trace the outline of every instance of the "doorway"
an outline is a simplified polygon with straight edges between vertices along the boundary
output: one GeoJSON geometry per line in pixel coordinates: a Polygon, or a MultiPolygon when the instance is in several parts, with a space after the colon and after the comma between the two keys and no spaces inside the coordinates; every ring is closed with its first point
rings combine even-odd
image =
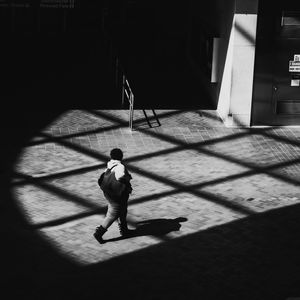
{"type": "Polygon", "coordinates": [[[287,11],[283,10],[282,12],[280,26],[277,31],[277,37],[274,44],[273,65],[273,90],[272,103],[274,112],[281,122],[284,122],[284,118],[288,117],[292,119],[295,114],[295,122],[300,113],[300,11],[287,11]]]}
{"type": "Polygon", "coordinates": [[[252,108],[252,125],[300,125],[300,5],[299,1],[286,0],[275,4],[268,1],[260,1],[258,20],[255,68],[253,97],[252,108]]]}

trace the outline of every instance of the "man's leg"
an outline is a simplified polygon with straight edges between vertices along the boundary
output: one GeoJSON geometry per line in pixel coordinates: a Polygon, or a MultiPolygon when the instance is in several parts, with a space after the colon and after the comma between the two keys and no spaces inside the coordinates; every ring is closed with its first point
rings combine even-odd
{"type": "Polygon", "coordinates": [[[118,213],[115,207],[110,204],[108,204],[108,209],[105,218],[102,223],[102,227],[106,229],[107,230],[118,217],[118,213]]]}
{"type": "Polygon", "coordinates": [[[129,230],[128,231],[127,219],[128,205],[128,201],[129,195],[125,195],[121,200],[121,208],[118,220],[118,224],[120,232],[121,235],[125,235],[128,234],[129,230]]]}
{"type": "Polygon", "coordinates": [[[94,236],[98,241],[99,243],[103,243],[105,242],[102,238],[102,237],[105,233],[107,230],[118,217],[119,214],[118,211],[117,207],[113,205],[112,204],[107,195],[105,195],[108,201],[108,205],[107,212],[105,218],[102,223],[102,225],[98,226],[95,231],[94,236]]]}

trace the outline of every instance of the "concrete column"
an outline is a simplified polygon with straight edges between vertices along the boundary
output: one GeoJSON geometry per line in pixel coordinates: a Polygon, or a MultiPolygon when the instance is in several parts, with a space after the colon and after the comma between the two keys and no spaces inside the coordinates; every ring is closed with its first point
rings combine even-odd
{"type": "Polygon", "coordinates": [[[218,111],[221,117],[227,126],[250,126],[253,83],[256,40],[257,12],[258,0],[237,0],[236,3],[234,16],[228,48],[224,72],[221,87],[218,107],[218,111]]]}

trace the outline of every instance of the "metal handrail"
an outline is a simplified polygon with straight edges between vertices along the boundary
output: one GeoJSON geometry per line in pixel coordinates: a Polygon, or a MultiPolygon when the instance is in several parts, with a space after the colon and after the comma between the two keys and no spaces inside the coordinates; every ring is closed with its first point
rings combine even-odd
{"type": "Polygon", "coordinates": [[[134,101],[134,95],[131,88],[128,80],[126,77],[125,72],[119,57],[117,49],[114,45],[113,42],[109,36],[109,33],[107,32],[106,25],[107,8],[104,8],[102,18],[102,30],[106,37],[108,44],[109,51],[109,55],[112,55],[111,59],[114,63],[113,69],[115,70],[115,83],[117,88],[119,88],[119,79],[122,75],[122,107],[124,107],[125,101],[126,100],[128,100],[129,104],[129,124],[130,130],[133,130],[133,123],[134,101]]]}
{"type": "Polygon", "coordinates": [[[116,49],[111,41],[109,41],[110,49],[110,51],[113,56],[112,60],[114,61],[115,77],[115,82],[117,89],[119,86],[119,78],[122,77],[122,84],[121,88],[122,92],[122,107],[124,107],[125,101],[126,100],[128,100],[129,104],[129,126],[132,131],[133,129],[133,123],[134,101],[134,95],[129,83],[129,82],[125,74],[125,72],[118,56],[116,49]]]}
{"type": "Polygon", "coordinates": [[[134,103],[134,95],[132,91],[129,83],[123,71],[122,78],[122,106],[124,106],[125,99],[125,95],[129,103],[129,126],[132,131],[133,129],[133,121],[134,103]]]}

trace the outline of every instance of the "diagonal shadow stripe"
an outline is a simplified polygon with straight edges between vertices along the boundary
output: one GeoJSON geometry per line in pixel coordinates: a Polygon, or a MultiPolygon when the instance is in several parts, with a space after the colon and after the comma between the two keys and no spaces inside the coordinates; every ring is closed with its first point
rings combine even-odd
{"type": "MultiPolygon", "coordinates": [[[[195,196],[202,197],[206,198],[215,203],[226,207],[233,210],[236,210],[244,214],[249,214],[254,212],[238,204],[232,203],[228,199],[217,197],[215,195],[205,192],[195,191],[191,190],[189,186],[182,185],[167,179],[164,177],[153,174],[149,172],[144,171],[140,171],[139,169],[130,167],[134,172],[139,173],[143,176],[147,176],[147,177],[157,181],[162,182],[170,186],[175,187],[179,191],[183,191],[194,194],[195,196]]],[[[38,179],[35,179],[29,176],[17,172],[17,176],[22,177],[32,184],[38,185],[39,187],[56,194],[63,197],[67,200],[76,202],[81,205],[85,207],[98,209],[99,208],[95,205],[87,202],[81,198],[75,195],[65,191],[50,184],[45,183],[38,179]]],[[[103,155],[101,155],[103,160],[108,159],[103,155]]],[[[57,221],[52,221],[56,222],[57,225],[57,221]]]]}
{"type": "MultiPolygon", "coordinates": [[[[171,187],[180,189],[181,191],[185,191],[193,194],[199,197],[208,197],[209,195],[198,191],[191,191],[189,186],[183,185],[177,182],[168,179],[162,176],[159,176],[150,172],[145,171],[133,166],[127,165],[128,169],[131,171],[164,184],[171,186],[171,187]]],[[[208,199],[225,207],[239,211],[243,213],[248,213],[246,214],[252,213],[252,211],[238,204],[235,204],[227,200],[222,199],[220,202],[219,198],[212,195],[208,199]]],[[[89,152],[98,159],[103,161],[107,161],[108,157],[106,156],[87,149],[80,146],[74,145],[69,142],[65,141],[60,141],[60,143],[64,145],[80,152],[83,152],[89,156],[89,152]]]]}
{"type": "MultiPolygon", "coordinates": [[[[204,143],[206,145],[215,144],[223,141],[227,141],[233,139],[237,139],[241,137],[245,136],[250,133],[261,133],[273,130],[270,126],[269,128],[243,128],[243,132],[238,133],[234,133],[230,135],[205,141],[200,142],[200,143],[204,143]]],[[[178,145],[178,142],[186,146],[189,146],[186,144],[182,143],[178,140],[173,138],[171,138],[163,134],[159,134],[156,130],[156,132],[141,128],[137,128],[139,129],[135,129],[135,131],[138,131],[169,142],[173,144],[178,145]]],[[[120,124],[123,126],[128,126],[127,122],[117,117],[105,114],[103,112],[90,110],[85,110],[88,112],[96,116],[106,119],[106,120],[120,124]]],[[[200,112],[210,118],[215,119],[214,117],[204,113],[205,112],[200,112]]]]}
{"type": "MultiPolygon", "coordinates": [[[[240,178],[240,175],[245,176],[250,176],[256,173],[253,169],[249,171],[245,172],[245,174],[237,174],[229,176],[225,178],[222,178],[198,184],[187,186],[184,190],[183,188],[179,188],[169,191],[167,191],[131,200],[129,204],[130,206],[151,200],[152,201],[164,197],[176,194],[182,192],[189,192],[194,189],[196,189],[210,185],[224,182],[226,180],[231,180],[240,178]]],[[[38,229],[46,227],[59,225],[76,219],[97,214],[104,214],[107,208],[97,208],[92,211],[86,212],[63,218],[37,224],[30,226],[33,228],[38,229]]],[[[216,201],[216,198],[210,193],[205,192],[201,192],[202,196],[208,199],[216,201]]],[[[47,190],[61,195],[61,191],[54,190],[52,185],[48,185],[47,190]]],[[[45,189],[45,185],[40,184],[40,180],[34,179],[32,183],[41,187],[45,189]]],[[[282,164],[277,164],[279,165],[267,167],[268,168],[276,168],[282,164]]],[[[249,214],[249,213],[253,214],[253,211],[245,211],[243,212],[249,214]]],[[[219,197],[216,197],[218,202],[222,199],[219,197]]],[[[236,210],[236,206],[232,205],[232,209],[236,210]]],[[[70,194],[69,197],[72,197],[72,201],[74,196],[70,194]]],[[[64,191],[64,194],[68,193],[64,191]]],[[[20,176],[24,176],[19,174],[18,174],[20,176]]]]}
{"type": "MultiPolygon", "coordinates": [[[[252,176],[257,174],[257,170],[248,170],[248,171],[219,178],[200,183],[187,186],[187,190],[180,189],[176,189],[159,193],[154,194],[136,199],[131,200],[131,204],[146,202],[144,201],[152,200],[163,197],[172,195],[180,192],[184,192],[192,190],[197,189],[203,188],[207,186],[214,185],[226,182],[226,181],[230,181],[243,178],[244,177],[252,176]]],[[[265,167],[262,168],[270,170],[275,169],[280,168],[289,164],[285,163],[278,163],[278,164],[265,167]]],[[[300,158],[290,162],[290,164],[294,164],[296,162],[300,162],[300,158]]]]}
{"type": "MultiPolygon", "coordinates": [[[[212,140],[208,140],[194,143],[186,144],[181,145],[166,149],[144,154],[138,155],[124,159],[126,163],[134,162],[158,156],[166,155],[171,153],[178,152],[184,150],[192,150],[199,147],[208,145],[213,144],[218,142],[227,141],[227,137],[219,137],[221,138],[216,138],[212,140]]],[[[76,168],[71,169],[73,170],[53,172],[52,174],[39,175],[38,177],[42,179],[52,179],[70,175],[80,174],[94,170],[99,168],[104,167],[104,163],[100,164],[95,164],[92,166],[87,166],[76,168]]],[[[75,148],[76,146],[71,149],[78,151],[76,152],[81,152],[82,147],[75,148]]],[[[13,185],[22,184],[24,183],[21,181],[17,183],[13,183],[13,185]]],[[[244,133],[239,133],[238,136],[244,136],[244,133]]],[[[57,142],[62,144],[64,142],[62,138],[62,142],[57,140],[57,142]]],[[[71,147],[65,144],[64,146],[71,148],[71,147]]],[[[87,151],[91,151],[90,149],[87,151]]],[[[94,152],[97,153],[99,152],[94,152]]]]}
{"type": "MultiPolygon", "coordinates": [[[[116,125],[112,126],[108,126],[103,128],[103,127],[95,129],[90,130],[86,130],[81,132],[63,135],[55,136],[44,137],[42,140],[27,142],[29,143],[25,144],[25,147],[39,145],[54,142],[58,142],[61,140],[74,138],[79,137],[83,137],[88,135],[95,134],[107,131],[114,130],[125,127],[124,125],[116,125]]],[[[38,135],[41,137],[43,137],[42,133],[38,135]]]]}
{"type": "MultiPolygon", "coordinates": [[[[139,204],[168,196],[169,196],[183,192],[190,192],[190,190],[198,189],[207,186],[225,182],[228,181],[254,175],[257,173],[255,170],[250,170],[243,173],[236,174],[225,177],[220,178],[201,183],[188,186],[184,189],[179,188],[171,190],[149,195],[142,197],[130,200],[129,205],[130,206],[137,204],[139,204]]],[[[33,225],[32,227],[36,229],[44,228],[45,227],[54,226],[58,225],[81,218],[97,214],[105,214],[105,208],[101,208],[95,210],[78,214],[60,219],[54,220],[33,225]]],[[[271,169],[280,168],[285,163],[281,163],[266,167],[264,168],[271,169]]],[[[203,192],[205,193],[205,197],[209,199],[213,199],[213,195],[207,192],[203,192]]],[[[252,211],[245,211],[244,213],[250,214],[257,213],[251,210],[252,211]]],[[[218,197],[218,201],[221,199],[218,197]]],[[[232,207],[233,209],[236,207],[232,207]]]]}
{"type": "Polygon", "coordinates": [[[99,209],[94,209],[89,211],[76,214],[53,220],[48,221],[34,224],[30,224],[28,227],[35,230],[43,229],[45,228],[57,226],[70,222],[87,217],[94,215],[104,215],[106,212],[106,208],[97,208],[99,209]]]}
{"type": "Polygon", "coordinates": [[[209,114],[209,110],[203,111],[204,110],[199,110],[197,111],[196,111],[199,115],[201,117],[205,116],[206,118],[216,121],[220,122],[222,125],[223,123],[222,119],[218,116],[214,115],[210,113],[209,114]]]}
{"type": "MultiPolygon", "coordinates": [[[[251,176],[257,174],[257,170],[249,170],[242,173],[235,174],[225,177],[220,178],[197,184],[186,186],[180,188],[176,188],[172,190],[146,196],[131,200],[129,205],[140,204],[143,202],[149,201],[176,194],[182,192],[190,192],[192,190],[201,188],[206,186],[213,185],[227,181],[238,179],[244,177],[251,176]]],[[[95,214],[104,213],[102,209],[96,209],[94,211],[76,215],[70,217],[43,223],[36,226],[37,228],[57,225],[63,223],[67,222],[69,220],[74,220],[81,217],[95,214]]],[[[261,167],[264,171],[268,170],[270,171],[274,169],[280,168],[289,164],[293,164],[300,161],[297,159],[286,163],[280,163],[265,167],[261,167]]],[[[206,197],[210,199],[214,201],[214,197],[210,194],[206,192],[205,198],[206,197]]],[[[40,182],[40,177],[38,181],[35,177],[34,179],[30,177],[31,181],[35,183],[40,182]]],[[[233,206],[231,208],[235,209],[237,207],[233,206]]],[[[24,175],[17,174],[19,177],[24,175]]],[[[250,213],[249,211],[245,211],[245,213],[250,213]]],[[[53,192],[52,186],[50,185],[52,191],[53,192]]],[[[74,197],[71,194],[70,197],[74,197]]],[[[218,197],[218,201],[221,199],[218,197]]],[[[28,177],[26,179],[28,182],[28,177]]],[[[250,212],[253,213],[253,211],[250,212]]]]}
{"type": "MultiPolygon", "coordinates": [[[[34,180],[30,183],[41,188],[47,191],[62,197],[70,201],[73,201],[85,207],[93,209],[88,211],[57,219],[39,223],[29,225],[29,228],[36,229],[40,229],[48,227],[55,226],[59,225],[82,218],[94,215],[105,215],[107,208],[105,207],[99,207],[90,203],[86,202],[86,200],[66,191],[49,184],[41,183],[41,180],[34,180]]],[[[130,206],[151,200],[151,201],[157,199],[170,195],[182,192],[187,192],[191,193],[191,191],[188,187],[184,189],[177,188],[179,189],[154,194],[129,201],[129,206],[130,206]]],[[[200,196],[218,204],[221,202],[228,202],[229,200],[224,197],[216,196],[211,193],[202,191],[200,192],[194,192],[197,196],[202,195],[200,196]]],[[[226,203],[226,207],[235,211],[237,210],[241,213],[246,215],[257,213],[247,208],[242,209],[239,204],[231,203],[226,203]]],[[[133,222],[128,221],[129,224],[133,225],[133,222]]],[[[26,176],[21,174],[17,174],[21,176],[26,176]]]]}
{"type": "MultiPolygon", "coordinates": [[[[190,149],[196,150],[195,151],[219,158],[250,169],[254,169],[261,173],[266,173],[266,174],[286,182],[298,185],[299,181],[279,174],[268,172],[268,170],[264,171],[264,168],[259,166],[236,159],[230,156],[214,152],[210,150],[207,150],[201,147],[201,149],[194,147],[193,148],[192,144],[190,149]]],[[[170,143],[184,147],[186,149],[188,149],[188,145],[181,141],[177,139],[160,133],[142,129],[137,130],[146,134],[146,135],[150,135],[157,138],[170,143]]],[[[108,116],[104,115],[103,117],[111,120],[112,121],[119,122],[117,121],[124,122],[117,118],[112,116],[108,116]]],[[[200,145],[205,146],[210,144],[214,144],[217,142],[220,142],[220,139],[217,141],[213,139],[206,142],[200,145]]],[[[273,128],[264,128],[259,130],[257,131],[261,133],[267,130],[271,130],[273,128]]],[[[98,112],[95,114],[99,114],[100,117],[102,117],[103,113],[98,112]]],[[[228,137],[231,138],[235,138],[234,134],[228,137]]],[[[228,141],[224,136],[221,140],[228,141]]],[[[247,133],[245,132],[239,135],[246,135],[247,133]]],[[[247,132],[254,132],[251,130],[247,130],[247,132]]],[[[254,130],[256,134],[257,130],[254,130]]]]}
{"type": "MultiPolygon", "coordinates": [[[[220,204],[220,198],[205,192],[200,193],[202,192],[197,191],[195,196],[205,197],[212,201],[216,202],[216,203],[220,204]]],[[[241,207],[242,206],[231,203],[225,203],[227,207],[235,210],[237,209],[241,209],[241,207]],[[227,206],[229,205],[230,207],[227,206]]],[[[184,186],[180,186],[178,190],[181,191],[186,191],[190,193],[191,193],[191,187],[192,189],[194,188],[190,186],[186,186],[182,185],[184,186]]],[[[178,183],[171,181],[164,182],[169,185],[173,185],[173,184],[178,187],[178,183]]],[[[162,182],[164,178],[160,178],[158,179],[156,175],[151,179],[153,179],[162,182]]],[[[245,174],[253,174],[257,173],[256,169],[251,171],[250,171],[245,174]]],[[[247,207],[245,212],[244,210],[243,213],[250,214],[248,213],[253,213],[253,211],[249,211],[247,207]]],[[[152,174],[148,172],[147,177],[151,177],[152,174]]],[[[80,152],[82,152],[82,147],[78,147],[80,152]]],[[[270,168],[275,168],[280,166],[270,166],[270,168]]],[[[221,182],[225,181],[224,180],[224,178],[218,180],[221,182]]],[[[102,155],[103,159],[107,159],[106,157],[102,155]]],[[[206,183],[206,185],[213,184],[211,183],[206,183]]],[[[143,170],[142,175],[146,176],[145,175],[143,170]]],[[[226,200],[225,198],[225,202],[228,202],[227,198],[226,200]]],[[[192,191],[193,194],[195,194],[195,191],[192,191]]],[[[175,193],[172,190],[171,193],[175,193]]],[[[239,175],[235,175],[237,176],[241,175],[240,173],[239,175]]],[[[207,152],[210,154],[210,151],[207,152]]],[[[222,202],[224,202],[224,198],[223,200],[222,202]]],[[[90,152],[90,151],[91,150],[87,151],[90,152]]],[[[99,156],[99,154],[96,155],[99,156]]],[[[186,149],[186,144],[185,147],[186,149]]],[[[262,170],[263,172],[263,167],[262,170]]],[[[153,194],[152,197],[153,199],[153,194]]]]}
{"type": "MultiPolygon", "coordinates": [[[[88,130],[81,132],[64,135],[54,136],[49,137],[42,140],[28,142],[25,146],[32,146],[44,144],[46,143],[57,142],[61,140],[66,139],[78,137],[83,137],[88,135],[101,133],[106,131],[115,130],[121,128],[128,127],[128,123],[124,124],[126,123],[122,124],[119,124],[90,130],[88,130]]],[[[173,112],[169,112],[163,113],[156,115],[161,119],[166,118],[174,115],[178,115],[183,113],[187,111],[175,111],[173,112]]],[[[145,121],[143,117],[142,119],[140,119],[134,120],[134,123],[140,123],[145,121]]],[[[149,121],[155,118],[154,115],[153,117],[149,117],[149,121]]]]}
{"type": "MultiPolygon", "coordinates": [[[[229,141],[227,140],[233,138],[235,139],[243,136],[248,133],[248,129],[247,132],[239,133],[234,133],[233,135],[217,138],[210,140],[189,144],[183,144],[182,146],[178,146],[164,150],[159,150],[161,151],[140,155],[125,160],[130,162],[148,158],[159,155],[162,155],[170,153],[187,149],[192,149],[196,147],[205,146],[216,143],[224,141],[229,141]]],[[[64,171],[60,172],[56,172],[55,174],[49,174],[42,176],[38,176],[41,178],[54,178],[66,175],[76,174],[76,168],[70,172],[69,171],[65,172],[64,171]]],[[[93,167],[84,167],[78,169],[78,173],[88,172],[89,171],[97,168],[97,164],[93,167]]],[[[66,136],[62,137],[54,137],[50,136],[47,140],[52,140],[58,142],[66,138],[66,136]]],[[[114,127],[119,128],[127,125],[126,124],[125,121],[123,125],[118,125],[110,127],[110,128],[114,127]]],[[[258,129],[254,131],[259,134],[261,130],[266,131],[266,129],[258,129]]],[[[208,115],[208,117],[213,118],[213,116],[208,115]]],[[[163,116],[170,115],[167,113],[163,116]]],[[[79,137],[82,134],[78,134],[79,137]]],[[[205,113],[204,111],[200,113],[205,113]]],[[[100,116],[97,114],[98,118],[100,116]]],[[[104,131],[108,129],[106,128],[104,131]]],[[[19,183],[22,184],[22,182],[19,183]]]]}
{"type": "MultiPolygon", "coordinates": [[[[273,134],[269,132],[265,132],[263,135],[272,139],[275,140],[288,144],[295,146],[300,148],[300,142],[293,140],[291,140],[285,137],[273,134]]],[[[299,138],[297,137],[295,136],[295,138],[299,138]]],[[[260,132],[259,134],[261,134],[260,132]]]]}
{"type": "MultiPolygon", "coordinates": [[[[227,141],[227,137],[214,138],[216,139],[181,145],[183,146],[175,146],[175,147],[157,151],[145,154],[139,155],[125,159],[126,163],[128,163],[150,158],[152,157],[166,155],[174,152],[179,151],[197,148],[202,146],[206,146],[211,144],[220,142],[227,141]]],[[[86,166],[78,168],[74,168],[71,170],[54,172],[54,173],[36,176],[37,177],[43,179],[50,179],[59,178],[70,175],[80,174],[101,168],[100,169],[105,167],[104,163],[101,164],[95,164],[92,166],[86,166]]],[[[293,160],[286,164],[282,164],[274,165],[274,168],[271,166],[270,170],[273,169],[282,167],[290,165],[299,161],[293,160]]],[[[24,184],[24,180],[13,183],[11,184],[14,185],[24,184]]],[[[268,133],[264,134],[265,130],[262,134],[260,131],[255,131],[255,134],[269,135],[268,133]]],[[[235,135],[243,137],[245,133],[239,133],[235,135]]],[[[289,142],[289,140],[285,138],[281,138],[283,142],[289,142]]],[[[243,176],[247,176],[248,172],[243,173],[239,173],[243,176]]],[[[270,167],[262,167],[262,169],[268,170],[270,167]]],[[[299,145],[295,141],[294,145],[299,145]]],[[[274,136],[270,134],[270,137],[274,136]]]]}
{"type": "Polygon", "coordinates": [[[18,177],[26,179],[27,183],[37,186],[49,192],[60,196],[64,198],[64,200],[77,203],[83,207],[93,209],[99,209],[99,206],[84,199],[74,194],[60,188],[56,187],[53,185],[45,182],[41,180],[35,179],[30,176],[23,174],[19,172],[15,172],[18,177]]]}
{"type": "MultiPolygon", "coordinates": [[[[137,173],[157,181],[162,182],[170,186],[177,188],[179,187],[181,191],[182,190],[189,192],[190,187],[184,186],[172,181],[166,179],[166,178],[155,175],[149,172],[143,171],[137,168],[130,166],[128,166],[129,169],[137,173]]],[[[98,159],[106,161],[108,157],[90,150],[83,148],[80,146],[73,145],[66,141],[61,141],[62,144],[68,147],[70,147],[80,152],[83,152],[88,155],[92,154],[92,155],[98,159]]],[[[210,151],[201,149],[201,152],[206,152],[206,154],[216,156],[221,158],[225,158],[227,160],[231,160],[234,162],[240,163],[240,161],[233,159],[233,161],[231,157],[226,157],[226,156],[213,153],[210,151]]],[[[231,202],[227,203],[223,201],[222,205],[226,206],[226,203],[232,209],[238,209],[241,207],[238,205],[233,207],[231,202]]],[[[279,176],[278,174],[272,174],[277,177],[284,178],[282,179],[287,180],[287,178],[283,176],[279,176]]],[[[199,194],[199,192],[195,194],[198,196],[203,197],[203,195],[199,194]]],[[[217,201],[218,199],[214,199],[214,197],[210,197],[211,200],[217,201]]],[[[258,169],[262,172],[264,172],[263,168],[258,169]]],[[[247,165],[247,167],[253,168],[252,164],[251,166],[247,165]]],[[[176,142],[182,143],[180,142],[175,139],[176,142]]],[[[296,181],[297,185],[299,181],[296,181]]],[[[295,183],[296,182],[294,180],[293,183],[295,183]]],[[[173,139],[171,138],[171,140],[175,140],[173,139]]],[[[269,172],[265,173],[269,174],[269,172]]],[[[288,180],[291,181],[291,179],[288,180]]],[[[195,149],[198,150],[200,149],[195,149]]]]}
{"type": "MultiPolygon", "coordinates": [[[[32,184],[57,195],[62,196],[66,200],[70,200],[74,202],[74,200],[79,204],[85,207],[92,208],[94,209],[91,211],[85,212],[74,215],[61,218],[45,222],[34,224],[29,224],[27,225],[29,229],[34,229],[34,230],[61,225],[72,221],[93,215],[98,214],[104,215],[107,210],[107,206],[98,208],[98,206],[88,202],[86,200],[79,197],[54,186],[46,183],[43,183],[39,180],[33,180],[24,174],[20,173],[15,174],[19,177],[27,177],[27,180],[32,184]]],[[[158,236],[153,236],[153,239],[161,241],[167,241],[171,239],[166,236],[156,237],[158,236]]],[[[129,217],[127,220],[128,224],[133,225],[134,223],[129,217]]]]}
{"type": "MultiPolygon", "coordinates": [[[[194,143],[184,144],[170,148],[140,155],[136,155],[136,156],[124,159],[125,162],[128,163],[137,161],[154,157],[159,155],[160,156],[180,151],[185,150],[191,150],[203,146],[208,146],[208,145],[224,141],[226,141],[231,138],[241,137],[245,135],[245,133],[234,134],[229,136],[224,137],[216,138],[212,140],[208,140],[194,143]]],[[[76,169],[76,168],[70,171],[66,171],[56,172],[52,174],[40,175],[39,178],[47,179],[54,178],[58,178],[64,176],[82,173],[97,169],[98,167],[102,167],[103,164],[96,164],[93,166],[81,167],[76,169]]],[[[81,152],[82,147],[78,147],[76,150],[76,146],[71,149],[78,151],[76,152],[81,152]]],[[[64,143],[64,139],[59,140],[54,140],[58,143],[62,144],[64,143]]],[[[72,148],[65,144],[63,145],[67,147],[72,148]]],[[[90,149],[87,151],[91,151],[90,149]]],[[[71,143],[74,145],[76,144],[71,143]]],[[[94,152],[97,153],[99,152],[94,152]]]]}
{"type": "Polygon", "coordinates": [[[225,155],[221,155],[218,153],[211,153],[213,152],[205,149],[201,149],[200,151],[205,154],[216,157],[221,158],[228,161],[248,168],[253,170],[252,175],[262,173],[268,175],[272,177],[296,186],[300,184],[300,181],[296,179],[287,177],[284,175],[274,172],[275,170],[283,167],[287,167],[298,163],[300,162],[300,158],[299,158],[285,162],[264,167],[261,167],[250,163],[242,162],[229,156],[225,155]]]}
{"type": "MultiPolygon", "coordinates": [[[[199,145],[209,145],[218,143],[223,141],[227,141],[233,139],[237,139],[241,137],[245,136],[250,133],[262,133],[266,131],[272,130],[272,128],[261,128],[249,129],[247,128],[242,130],[244,131],[239,133],[234,133],[230,135],[222,137],[199,142],[199,145]]],[[[158,131],[153,131],[141,128],[139,128],[135,131],[141,132],[145,134],[162,140],[178,146],[178,145],[184,147],[184,148],[189,147],[189,144],[184,143],[177,139],[157,132],[158,131]]],[[[117,123],[124,125],[128,125],[127,122],[117,117],[105,114],[103,112],[97,111],[87,110],[87,112],[89,112],[94,115],[108,120],[117,123]]]]}
{"type": "MultiPolygon", "coordinates": [[[[97,163],[95,164],[82,167],[73,168],[65,170],[62,170],[55,172],[45,174],[41,174],[35,175],[37,174],[31,175],[27,175],[35,179],[45,180],[61,178],[69,176],[87,173],[96,170],[100,170],[106,168],[106,163],[97,163]]],[[[21,179],[11,183],[11,186],[15,186],[22,185],[26,184],[27,180],[27,179],[23,178],[21,179]]],[[[17,177],[17,174],[14,174],[15,177],[17,177]]]]}
{"type": "Polygon", "coordinates": [[[248,42],[252,44],[255,44],[255,36],[252,35],[251,32],[247,31],[241,24],[237,23],[237,20],[234,25],[237,30],[238,31],[239,31],[242,36],[247,39],[248,42]]]}
{"type": "MultiPolygon", "coordinates": [[[[16,176],[24,178],[31,184],[38,187],[43,189],[51,193],[59,196],[68,201],[75,202],[80,205],[86,208],[93,209],[90,211],[81,213],[70,216],[35,224],[28,224],[28,228],[35,229],[40,229],[48,227],[56,226],[85,217],[97,214],[101,214],[103,215],[107,212],[107,207],[100,207],[74,194],[41,181],[41,180],[34,179],[22,173],[18,172],[16,176]]],[[[130,224],[129,218],[128,223],[130,224]]]]}

